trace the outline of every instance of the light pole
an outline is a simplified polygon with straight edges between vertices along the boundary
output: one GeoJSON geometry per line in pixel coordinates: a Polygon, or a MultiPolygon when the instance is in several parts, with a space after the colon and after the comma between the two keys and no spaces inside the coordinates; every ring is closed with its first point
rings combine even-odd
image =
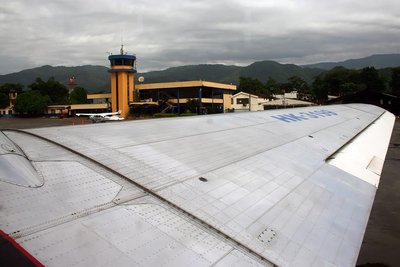
{"type": "Polygon", "coordinates": [[[249,92],[249,113],[251,110],[251,95],[249,92]]]}

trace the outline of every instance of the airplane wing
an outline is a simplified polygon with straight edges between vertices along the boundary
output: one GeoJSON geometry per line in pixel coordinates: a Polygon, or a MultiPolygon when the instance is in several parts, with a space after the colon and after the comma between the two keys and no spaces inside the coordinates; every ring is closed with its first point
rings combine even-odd
{"type": "Polygon", "coordinates": [[[394,122],[394,115],[372,105],[354,104],[189,117],[125,122],[117,127],[113,124],[98,124],[22,130],[4,130],[0,154],[0,167],[8,171],[0,174],[0,229],[45,266],[324,266],[355,266],[374,199],[394,122]]]}

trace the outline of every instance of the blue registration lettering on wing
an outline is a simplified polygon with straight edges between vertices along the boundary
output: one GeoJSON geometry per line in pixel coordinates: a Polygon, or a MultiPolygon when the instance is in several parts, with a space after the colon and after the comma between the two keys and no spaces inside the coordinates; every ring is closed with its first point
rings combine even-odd
{"type": "Polygon", "coordinates": [[[312,119],[339,115],[337,113],[324,109],[320,110],[318,110],[306,112],[301,112],[297,114],[290,113],[272,116],[271,117],[281,121],[290,123],[291,122],[295,122],[312,119]]]}

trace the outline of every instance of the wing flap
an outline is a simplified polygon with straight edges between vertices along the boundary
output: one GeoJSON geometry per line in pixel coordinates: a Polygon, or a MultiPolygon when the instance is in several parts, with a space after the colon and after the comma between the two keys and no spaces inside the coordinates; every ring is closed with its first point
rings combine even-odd
{"type": "Polygon", "coordinates": [[[394,123],[394,115],[386,112],[374,121],[364,130],[353,138],[350,142],[346,143],[343,147],[332,155],[328,161],[332,165],[352,174],[368,182],[377,187],[378,187],[383,164],[390,139],[394,123]]]}

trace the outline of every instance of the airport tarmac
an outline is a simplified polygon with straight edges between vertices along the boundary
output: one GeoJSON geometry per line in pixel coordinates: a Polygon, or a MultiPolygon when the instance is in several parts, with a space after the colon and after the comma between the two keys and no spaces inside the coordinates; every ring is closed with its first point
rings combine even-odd
{"type": "MultiPolygon", "coordinates": [[[[0,118],[0,129],[12,129],[10,128],[18,129],[41,128],[45,127],[49,127],[73,125],[77,125],[92,124],[92,121],[87,117],[78,117],[56,118],[58,117],[52,118],[43,117],[33,118],[22,118],[16,117],[14,118],[0,118]]],[[[128,118],[122,121],[109,121],[105,123],[116,123],[114,122],[123,123],[126,121],[132,120],[136,120],[149,119],[149,117],[140,117],[136,118],[128,118]]]]}
{"type": "Polygon", "coordinates": [[[0,129],[24,129],[35,128],[50,127],[57,126],[74,125],[89,124],[92,122],[87,118],[80,118],[76,117],[66,118],[48,118],[40,117],[38,118],[0,118],[0,129]]]}
{"type": "MultiPolygon", "coordinates": [[[[400,178],[399,172],[400,170],[400,118],[396,120],[384,166],[378,191],[376,196],[360,252],[358,259],[357,266],[361,267],[394,267],[399,266],[400,254],[399,255],[400,241],[400,178]]],[[[91,124],[90,120],[79,118],[66,118],[62,119],[52,118],[0,118],[0,130],[13,128],[22,129],[47,127],[56,126],[91,124]]]]}
{"type": "Polygon", "coordinates": [[[374,266],[379,267],[395,267],[400,266],[400,175],[400,118],[397,118],[395,124],[390,143],[389,148],[384,165],[378,190],[375,199],[368,224],[360,252],[358,259],[357,266],[370,267],[374,266]]]}

